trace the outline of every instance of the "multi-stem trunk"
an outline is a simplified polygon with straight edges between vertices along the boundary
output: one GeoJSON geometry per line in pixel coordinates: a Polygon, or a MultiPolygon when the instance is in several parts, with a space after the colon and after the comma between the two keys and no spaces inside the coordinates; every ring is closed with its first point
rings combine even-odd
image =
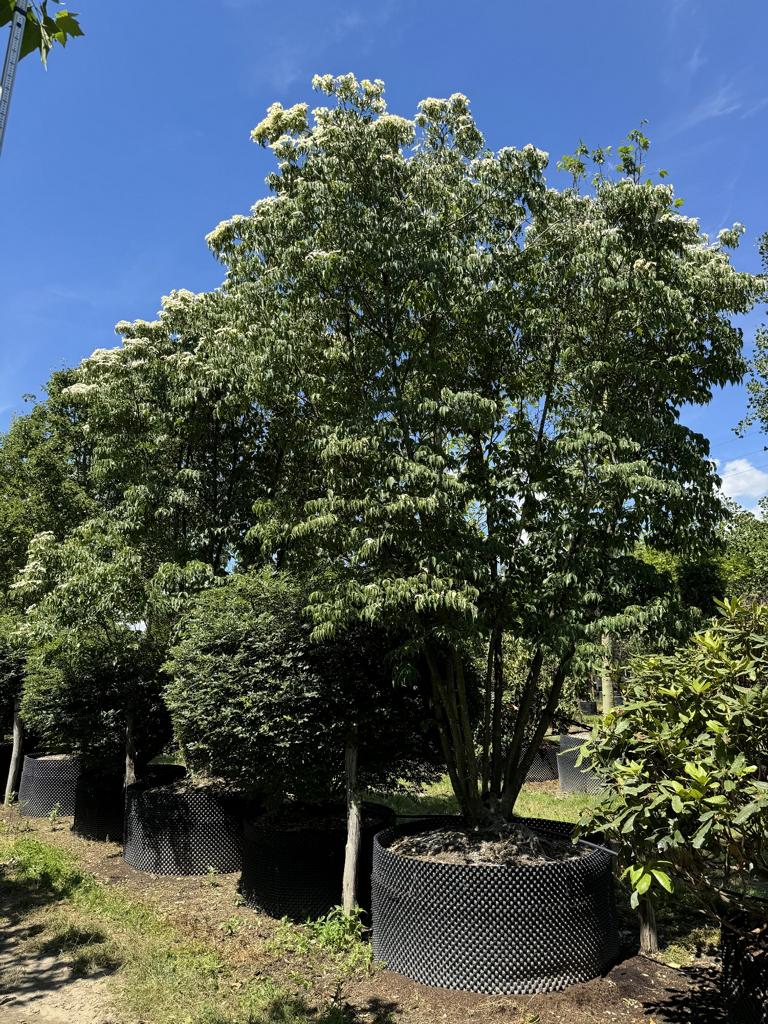
{"type": "Polygon", "coordinates": [[[487,809],[480,792],[482,769],[476,745],[475,729],[470,714],[466,680],[460,652],[454,649],[439,652],[427,651],[427,659],[431,676],[433,699],[441,744],[452,786],[462,813],[468,824],[474,826],[482,824],[487,816],[487,809]]]}
{"type": "Polygon", "coordinates": [[[362,805],[358,785],[357,773],[358,757],[358,736],[357,729],[353,728],[348,735],[345,748],[346,797],[347,813],[347,834],[342,891],[342,906],[345,914],[352,915],[357,905],[356,884],[362,822],[362,805]]]}
{"type": "Polygon", "coordinates": [[[562,657],[553,675],[543,710],[536,712],[536,695],[540,688],[544,653],[540,647],[533,653],[518,706],[514,730],[506,745],[502,731],[504,690],[501,666],[501,635],[490,639],[496,649],[489,653],[479,740],[470,713],[470,703],[461,655],[456,649],[428,652],[427,658],[430,669],[438,729],[449,776],[458,804],[467,824],[474,827],[498,823],[501,818],[509,818],[527,773],[553,720],[572,658],[573,650],[562,657]]]}
{"type": "Polygon", "coordinates": [[[23,727],[20,712],[20,702],[18,699],[14,705],[13,724],[13,744],[10,764],[5,789],[4,800],[5,806],[10,805],[14,794],[18,789],[18,780],[21,764],[23,740],[23,727]]]}

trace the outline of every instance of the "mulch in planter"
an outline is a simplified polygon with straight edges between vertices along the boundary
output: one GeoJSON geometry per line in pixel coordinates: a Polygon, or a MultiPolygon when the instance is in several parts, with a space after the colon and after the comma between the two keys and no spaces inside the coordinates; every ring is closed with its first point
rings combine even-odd
{"type": "MultiPolygon", "coordinates": [[[[601,846],[585,846],[581,855],[529,864],[448,863],[400,854],[394,847],[400,839],[439,829],[463,831],[459,818],[447,817],[428,826],[423,822],[386,830],[375,837],[373,871],[373,948],[375,957],[390,969],[423,984],[485,993],[524,994],[555,991],[600,975],[617,957],[619,943],[613,891],[613,856],[601,846]]],[[[564,823],[518,818],[523,825],[551,841],[568,842],[573,826],[564,823]]]]}
{"type": "Polygon", "coordinates": [[[581,745],[590,737],[588,733],[581,734],[563,734],[560,738],[560,750],[557,755],[558,773],[560,788],[562,792],[598,794],[603,789],[599,778],[586,762],[576,766],[581,745]]]}
{"type": "Polygon", "coordinates": [[[721,931],[721,950],[723,963],[721,981],[721,986],[730,1024],[768,1024],[768,922],[746,924],[743,918],[735,922],[737,932],[724,925],[721,931]]]}
{"type": "MultiPolygon", "coordinates": [[[[246,905],[278,918],[285,917],[297,921],[320,917],[341,902],[342,880],[346,841],[346,811],[342,804],[330,804],[320,806],[300,805],[265,814],[244,823],[243,862],[240,891],[246,905]]],[[[357,901],[363,909],[370,909],[370,884],[374,836],[381,828],[394,823],[395,815],[387,806],[365,803],[357,876],[357,901]]]]}
{"type": "Polygon", "coordinates": [[[18,801],[21,815],[31,817],[46,817],[54,812],[64,816],[70,816],[74,814],[76,786],[80,771],[79,760],[74,756],[67,754],[25,756],[19,788],[18,801]]]}
{"type": "Polygon", "coordinates": [[[236,872],[241,866],[241,810],[237,796],[215,786],[200,786],[182,781],[169,785],[157,785],[151,780],[128,787],[126,794],[124,858],[127,863],[140,870],[162,875],[187,875],[204,874],[212,870],[218,873],[236,872]]]}

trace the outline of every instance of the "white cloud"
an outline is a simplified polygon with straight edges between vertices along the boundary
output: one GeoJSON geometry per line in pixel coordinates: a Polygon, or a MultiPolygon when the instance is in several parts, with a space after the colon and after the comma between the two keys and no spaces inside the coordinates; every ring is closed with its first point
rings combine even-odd
{"type": "Polygon", "coordinates": [[[726,462],[720,474],[722,481],[721,488],[724,494],[732,499],[743,498],[751,498],[757,500],[768,494],[768,473],[752,464],[748,459],[739,458],[726,462]]]}

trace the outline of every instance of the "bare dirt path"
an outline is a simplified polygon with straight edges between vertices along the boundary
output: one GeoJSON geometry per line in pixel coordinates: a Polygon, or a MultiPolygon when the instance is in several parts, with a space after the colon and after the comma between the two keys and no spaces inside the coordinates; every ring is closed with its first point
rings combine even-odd
{"type": "Polygon", "coordinates": [[[105,978],[101,976],[77,977],[73,975],[71,964],[65,957],[43,954],[38,950],[25,948],[32,936],[28,925],[10,923],[8,917],[3,917],[0,944],[0,1022],[6,1024],[113,1024],[114,1019],[110,1012],[105,978]]]}
{"type": "Polygon", "coordinates": [[[28,907],[16,907],[6,894],[0,909],[0,1024],[118,1024],[109,1009],[106,974],[79,977],[73,972],[71,958],[42,951],[34,941],[40,927],[27,919],[28,907]]]}

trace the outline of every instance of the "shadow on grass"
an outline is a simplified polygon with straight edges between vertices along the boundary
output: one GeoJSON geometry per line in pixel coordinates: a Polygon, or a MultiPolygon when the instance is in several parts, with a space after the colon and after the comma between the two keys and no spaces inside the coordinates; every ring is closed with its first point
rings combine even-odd
{"type": "Polygon", "coordinates": [[[358,1008],[347,1005],[333,1005],[317,1008],[312,1006],[299,994],[280,993],[273,996],[256,1010],[252,1010],[246,1017],[237,1016],[233,1018],[225,1013],[221,1015],[215,1012],[204,1017],[199,1024],[254,1024],[397,1024],[400,1014],[400,1004],[374,997],[358,1008]]]}
{"type": "Polygon", "coordinates": [[[12,858],[6,864],[0,865],[0,904],[4,919],[0,940],[0,990],[18,1000],[36,1000],[71,983],[73,977],[92,976],[97,973],[109,973],[118,967],[119,963],[108,945],[106,936],[97,930],[66,926],[38,943],[32,942],[47,931],[45,924],[29,920],[33,915],[72,896],[82,881],[78,873],[64,874],[54,866],[51,870],[41,864],[36,865],[34,875],[17,874],[18,863],[12,858]]]}

